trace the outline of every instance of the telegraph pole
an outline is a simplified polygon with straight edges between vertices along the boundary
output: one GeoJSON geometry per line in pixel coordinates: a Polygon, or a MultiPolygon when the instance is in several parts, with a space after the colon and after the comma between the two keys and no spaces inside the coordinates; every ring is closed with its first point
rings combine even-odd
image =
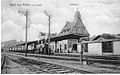
{"type": "MultiPolygon", "coordinates": [[[[28,27],[28,24],[29,14],[28,10],[24,11],[18,11],[18,13],[21,13],[25,15],[26,16],[26,20],[25,33],[25,51],[26,49],[25,53],[26,58],[27,56],[28,45],[27,42],[27,33],[28,29],[27,31],[28,27]]],[[[15,5],[11,3],[10,5],[13,6],[27,6],[28,8],[27,4],[25,5],[21,4],[17,5],[15,5]]],[[[35,4],[33,3],[28,5],[33,7],[33,5],[38,6],[42,6],[42,4],[35,4]]]]}
{"type": "Polygon", "coordinates": [[[25,47],[26,51],[25,54],[26,58],[27,56],[27,48],[28,50],[27,45],[27,33],[28,21],[28,13],[27,9],[25,14],[26,18],[26,25],[25,29],[26,27],[25,39],[25,44],[26,42],[25,47]]]}
{"type": "Polygon", "coordinates": [[[20,13],[24,14],[26,18],[26,22],[25,31],[25,55],[27,58],[27,48],[28,50],[27,45],[27,33],[28,29],[27,31],[28,25],[28,10],[24,11],[18,11],[18,13],[20,13]]]}
{"type": "Polygon", "coordinates": [[[50,52],[49,50],[50,46],[50,22],[51,16],[49,14],[49,29],[48,40],[48,55],[50,52]]]}
{"type": "Polygon", "coordinates": [[[48,34],[48,54],[51,52],[49,51],[50,45],[50,23],[51,15],[49,14],[45,11],[43,12],[48,16],[49,20],[48,18],[49,23],[48,34]]]}

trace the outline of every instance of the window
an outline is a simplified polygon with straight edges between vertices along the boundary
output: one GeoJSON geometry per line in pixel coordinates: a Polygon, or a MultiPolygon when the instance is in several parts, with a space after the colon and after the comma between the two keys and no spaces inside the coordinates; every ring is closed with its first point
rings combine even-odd
{"type": "Polygon", "coordinates": [[[67,45],[65,43],[64,48],[65,49],[67,49],[67,45]]]}
{"type": "Polygon", "coordinates": [[[73,44],[73,50],[76,51],[77,51],[77,44],[73,44]]]}
{"type": "Polygon", "coordinates": [[[113,43],[111,42],[102,42],[102,52],[106,52],[111,53],[113,52],[113,43]]]}

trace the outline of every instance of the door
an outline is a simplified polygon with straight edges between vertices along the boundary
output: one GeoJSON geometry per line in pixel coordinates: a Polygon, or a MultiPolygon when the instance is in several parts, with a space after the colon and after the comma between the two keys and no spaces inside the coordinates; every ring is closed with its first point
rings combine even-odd
{"type": "Polygon", "coordinates": [[[73,44],[73,50],[76,51],[77,51],[77,44],[73,44]]]}

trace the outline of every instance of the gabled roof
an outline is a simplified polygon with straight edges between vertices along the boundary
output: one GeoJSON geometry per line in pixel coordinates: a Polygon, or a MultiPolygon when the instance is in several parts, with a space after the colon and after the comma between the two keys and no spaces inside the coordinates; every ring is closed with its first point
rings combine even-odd
{"type": "Polygon", "coordinates": [[[115,37],[114,35],[103,33],[103,34],[96,36],[93,40],[80,42],[83,43],[99,43],[112,41],[120,41],[120,39],[115,37]]]}
{"type": "Polygon", "coordinates": [[[108,33],[103,33],[103,34],[96,36],[92,41],[100,39],[120,39],[115,36],[116,35],[106,34],[108,33]]]}
{"type": "Polygon", "coordinates": [[[84,25],[81,19],[81,16],[79,11],[76,11],[74,17],[74,21],[72,22],[68,22],[68,20],[62,30],[58,35],[62,35],[71,34],[83,35],[88,36],[90,35],[84,25]]]}
{"type": "Polygon", "coordinates": [[[84,41],[78,44],[85,43],[97,43],[108,42],[112,42],[119,41],[120,43],[120,39],[103,39],[101,40],[88,41],[84,41]]]}

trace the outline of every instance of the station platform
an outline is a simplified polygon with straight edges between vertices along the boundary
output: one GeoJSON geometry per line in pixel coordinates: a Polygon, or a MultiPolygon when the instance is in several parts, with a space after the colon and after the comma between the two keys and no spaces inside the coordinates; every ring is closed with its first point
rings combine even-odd
{"type": "MultiPolygon", "coordinates": [[[[81,57],[80,59],[80,53],[55,53],[51,55],[37,54],[28,53],[27,55],[31,57],[37,57],[49,59],[63,60],[74,61],[80,61],[81,57]]],[[[103,63],[108,64],[106,63],[111,64],[120,64],[120,56],[101,56],[95,55],[97,56],[93,55],[87,55],[83,56],[83,61],[94,62],[95,63],[96,62],[103,63]]],[[[25,55],[25,53],[23,53],[13,52],[19,55],[25,55]]]]}

